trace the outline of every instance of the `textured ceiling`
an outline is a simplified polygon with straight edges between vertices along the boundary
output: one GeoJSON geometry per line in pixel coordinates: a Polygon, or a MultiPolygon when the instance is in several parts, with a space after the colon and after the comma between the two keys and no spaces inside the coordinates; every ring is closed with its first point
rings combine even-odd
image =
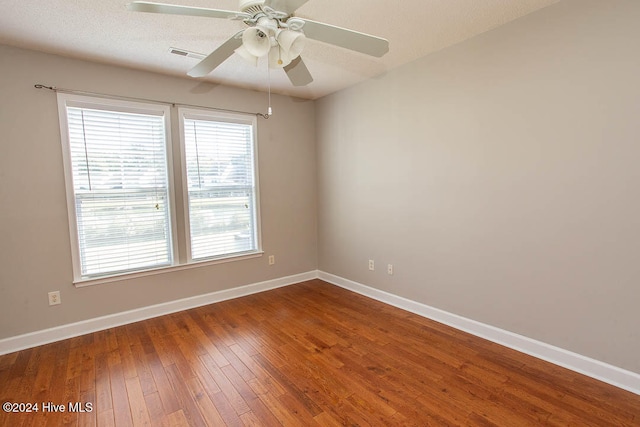
{"type": "MultiPolygon", "coordinates": [[[[299,16],[379,36],[390,40],[390,52],[383,57],[377,58],[309,40],[302,55],[315,81],[301,89],[293,87],[282,70],[270,70],[272,92],[311,99],[315,99],[381,74],[386,71],[484,32],[554,3],[560,0],[348,0],[310,0],[295,13],[299,16]]],[[[126,9],[127,0],[0,0],[0,43],[68,56],[168,74],[184,76],[199,60],[168,53],[171,46],[206,55],[245,26],[242,22],[187,16],[163,15],[131,12],[126,9]]],[[[213,82],[266,91],[268,79],[266,63],[261,62],[257,68],[247,63],[236,54],[203,79],[213,82]]],[[[160,2],[237,11],[238,0],[157,0],[160,2]]]]}

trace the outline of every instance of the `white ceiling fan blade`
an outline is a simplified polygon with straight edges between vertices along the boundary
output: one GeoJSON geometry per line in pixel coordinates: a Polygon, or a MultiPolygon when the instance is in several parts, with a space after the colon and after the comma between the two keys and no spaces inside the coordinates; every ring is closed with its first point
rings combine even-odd
{"type": "Polygon", "coordinates": [[[134,2],[127,4],[127,9],[132,11],[141,12],[145,12],[165,14],[184,15],[206,17],[226,19],[232,19],[240,14],[236,11],[232,11],[213,9],[184,6],[142,1],[134,1],[134,2]]]}
{"type": "Polygon", "coordinates": [[[386,39],[335,26],[306,19],[296,17],[295,19],[304,21],[303,32],[309,38],[373,56],[381,57],[389,51],[389,44],[386,39]]]}
{"type": "Polygon", "coordinates": [[[223,44],[213,52],[207,56],[188,72],[187,74],[192,77],[202,77],[207,75],[233,54],[235,50],[242,45],[242,40],[234,36],[223,44]]]}
{"type": "Polygon", "coordinates": [[[304,86],[312,82],[313,79],[309,71],[299,55],[297,58],[293,60],[290,64],[283,68],[291,82],[295,86],[304,86]]]}
{"type": "Polygon", "coordinates": [[[294,12],[310,0],[266,0],[265,5],[274,9],[274,10],[284,12],[288,14],[292,14],[294,12]]]}

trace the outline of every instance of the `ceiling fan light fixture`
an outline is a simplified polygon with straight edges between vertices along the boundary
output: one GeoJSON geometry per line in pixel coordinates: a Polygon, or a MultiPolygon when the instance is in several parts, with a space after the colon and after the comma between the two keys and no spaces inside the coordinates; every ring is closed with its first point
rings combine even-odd
{"type": "Polygon", "coordinates": [[[256,56],[250,53],[244,45],[241,45],[239,48],[235,49],[235,53],[236,53],[241,57],[253,65],[257,67],[258,63],[258,56],[256,56]]]}
{"type": "Polygon", "coordinates": [[[283,29],[278,31],[275,37],[276,44],[274,44],[269,52],[269,68],[283,68],[290,64],[293,60],[299,56],[304,48],[306,38],[304,34],[300,32],[287,29],[283,29]]]}
{"type": "Polygon", "coordinates": [[[302,52],[305,46],[306,38],[304,34],[298,31],[288,30],[290,29],[285,29],[278,32],[276,39],[279,45],[286,54],[292,60],[299,56],[302,52]]]}
{"type": "Polygon", "coordinates": [[[268,32],[263,28],[257,26],[248,28],[243,33],[242,38],[243,46],[249,54],[260,57],[267,55],[271,47],[271,41],[268,32]]]}

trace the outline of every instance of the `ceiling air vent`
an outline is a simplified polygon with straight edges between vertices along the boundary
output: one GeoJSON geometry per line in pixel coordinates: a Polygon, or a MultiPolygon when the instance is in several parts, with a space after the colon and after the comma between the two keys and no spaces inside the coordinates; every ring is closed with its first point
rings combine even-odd
{"type": "Polygon", "coordinates": [[[194,52],[188,51],[183,49],[171,47],[170,49],[169,47],[169,53],[181,56],[186,57],[197,59],[204,59],[206,55],[194,52]]]}

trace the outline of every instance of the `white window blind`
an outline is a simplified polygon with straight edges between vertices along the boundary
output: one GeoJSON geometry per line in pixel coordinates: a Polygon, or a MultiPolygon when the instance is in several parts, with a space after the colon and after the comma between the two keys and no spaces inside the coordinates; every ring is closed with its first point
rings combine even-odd
{"type": "Polygon", "coordinates": [[[189,227],[190,259],[195,260],[229,256],[238,254],[255,252],[259,249],[255,174],[254,125],[245,118],[233,122],[216,115],[195,117],[185,113],[181,115],[182,121],[184,153],[184,163],[186,171],[188,200],[187,207],[189,227]]]}
{"type": "Polygon", "coordinates": [[[149,113],[132,113],[116,107],[87,108],[78,103],[67,103],[66,110],[69,160],[72,172],[73,194],[80,275],[85,278],[171,265],[173,261],[171,230],[165,116],[162,110],[149,113]]]}

